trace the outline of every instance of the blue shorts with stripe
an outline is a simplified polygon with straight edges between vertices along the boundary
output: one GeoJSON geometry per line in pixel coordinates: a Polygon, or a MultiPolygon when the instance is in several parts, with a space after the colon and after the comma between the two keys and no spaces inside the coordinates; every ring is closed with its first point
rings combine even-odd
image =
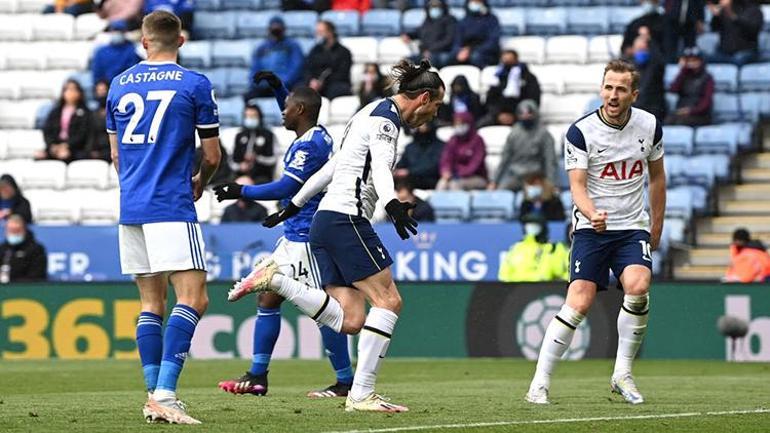
{"type": "Polygon", "coordinates": [[[641,265],[652,269],[652,262],[649,232],[642,230],[630,230],[608,231],[599,233],[592,229],[582,229],[574,232],[570,256],[570,282],[577,280],[587,280],[596,283],[599,290],[606,290],[609,284],[609,272],[611,269],[618,281],[624,269],[630,265],[641,265]]]}
{"type": "Polygon", "coordinates": [[[318,211],[314,216],[310,231],[310,241],[312,252],[317,262],[320,272],[323,287],[330,285],[351,287],[354,282],[362,280],[387,268],[394,263],[368,220],[362,217],[330,211],[318,211]]]}

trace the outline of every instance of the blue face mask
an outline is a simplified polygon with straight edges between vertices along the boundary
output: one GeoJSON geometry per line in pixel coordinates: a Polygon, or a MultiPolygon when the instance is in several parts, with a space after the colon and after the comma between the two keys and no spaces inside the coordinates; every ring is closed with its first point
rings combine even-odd
{"type": "Polygon", "coordinates": [[[22,243],[24,239],[23,235],[14,234],[10,234],[6,236],[6,241],[11,245],[18,245],[22,243]]]}
{"type": "Polygon", "coordinates": [[[431,19],[437,19],[441,17],[443,13],[442,9],[438,7],[432,7],[430,8],[429,9],[429,15],[431,19]]]}
{"type": "Polygon", "coordinates": [[[650,58],[650,55],[649,51],[638,51],[634,53],[634,60],[636,64],[640,65],[644,65],[648,62],[650,58]]]}
{"type": "Polygon", "coordinates": [[[540,235],[542,229],[540,224],[528,222],[524,224],[524,229],[525,235],[530,236],[536,236],[540,235]]]}
{"type": "Polygon", "coordinates": [[[467,7],[470,12],[473,13],[477,14],[482,13],[483,8],[484,10],[484,6],[482,3],[476,2],[470,2],[467,7]]]}

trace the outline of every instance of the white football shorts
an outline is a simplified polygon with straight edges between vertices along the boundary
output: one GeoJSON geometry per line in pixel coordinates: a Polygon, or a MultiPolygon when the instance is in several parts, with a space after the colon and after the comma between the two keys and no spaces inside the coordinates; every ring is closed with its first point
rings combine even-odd
{"type": "Polygon", "coordinates": [[[313,288],[322,289],[318,265],[311,251],[309,243],[303,242],[293,242],[281,237],[276,244],[272,257],[283,274],[292,278],[313,288]]]}
{"type": "Polygon", "coordinates": [[[206,261],[205,244],[199,223],[181,222],[161,222],[138,225],[119,225],[119,247],[122,274],[142,274],[191,270],[199,270],[206,271],[206,261]]]}

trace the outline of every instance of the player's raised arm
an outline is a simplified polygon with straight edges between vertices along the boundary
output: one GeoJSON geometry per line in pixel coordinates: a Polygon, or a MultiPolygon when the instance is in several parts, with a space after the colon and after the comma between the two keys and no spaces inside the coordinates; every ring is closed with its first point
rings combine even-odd
{"type": "Polygon", "coordinates": [[[650,236],[650,243],[653,250],[658,248],[663,228],[666,203],[666,182],[663,153],[662,130],[660,123],[657,122],[653,149],[648,159],[649,185],[648,189],[651,213],[650,236]]]}
{"type": "Polygon", "coordinates": [[[588,153],[583,134],[577,126],[573,125],[567,131],[565,143],[565,168],[568,172],[571,193],[574,202],[580,213],[590,220],[594,229],[598,231],[604,231],[606,228],[606,221],[607,215],[605,211],[597,210],[593,202],[588,195],[587,181],[588,175],[588,153]]]}
{"type": "Polygon", "coordinates": [[[288,90],[278,76],[271,71],[258,71],[252,78],[254,85],[258,85],[261,81],[265,80],[273,90],[276,101],[281,111],[285,110],[285,103],[289,92],[288,90]]]}

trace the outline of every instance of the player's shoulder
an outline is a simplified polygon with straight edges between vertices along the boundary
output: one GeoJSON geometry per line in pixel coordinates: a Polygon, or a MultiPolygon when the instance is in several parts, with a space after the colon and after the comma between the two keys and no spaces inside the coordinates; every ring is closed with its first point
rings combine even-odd
{"type": "Polygon", "coordinates": [[[636,129],[644,132],[653,134],[654,138],[653,140],[656,144],[662,137],[662,124],[656,117],[656,116],[649,112],[639,108],[632,107],[631,110],[632,115],[629,121],[630,126],[636,129]]]}
{"type": "Polygon", "coordinates": [[[374,101],[366,106],[364,110],[368,112],[368,117],[375,121],[379,121],[386,119],[393,123],[394,126],[398,129],[401,123],[399,110],[394,101],[389,98],[385,98],[374,101]]]}
{"type": "Polygon", "coordinates": [[[585,136],[588,130],[588,126],[592,123],[593,117],[597,115],[597,110],[593,110],[579,118],[570,125],[565,135],[567,142],[568,142],[579,149],[586,151],[586,143],[585,136]]]}
{"type": "Polygon", "coordinates": [[[312,151],[328,153],[331,149],[333,144],[333,140],[331,136],[324,127],[319,125],[312,128],[306,132],[296,140],[299,147],[312,151]]]}

